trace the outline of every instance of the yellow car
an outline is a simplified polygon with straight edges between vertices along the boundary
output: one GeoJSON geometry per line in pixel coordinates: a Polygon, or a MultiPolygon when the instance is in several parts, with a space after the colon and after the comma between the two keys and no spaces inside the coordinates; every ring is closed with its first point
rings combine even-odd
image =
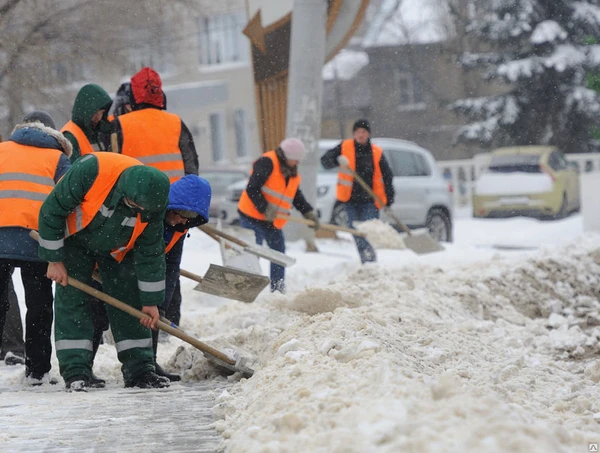
{"type": "Polygon", "coordinates": [[[550,146],[520,146],[495,149],[490,154],[489,164],[474,186],[472,202],[474,217],[504,217],[522,215],[546,218],[562,218],[580,209],[580,192],[578,171],[574,164],[568,162],[558,148],[550,146]]]}

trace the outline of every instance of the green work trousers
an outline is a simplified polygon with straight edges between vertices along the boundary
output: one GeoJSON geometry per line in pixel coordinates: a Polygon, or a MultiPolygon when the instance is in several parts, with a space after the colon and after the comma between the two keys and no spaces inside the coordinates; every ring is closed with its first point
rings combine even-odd
{"type": "MultiPolygon", "coordinates": [[[[57,285],[55,299],[55,330],[56,352],[62,377],[67,381],[74,377],[91,377],[93,354],[92,342],[94,330],[91,311],[91,296],[71,286],[57,285]]],[[[97,262],[102,280],[103,292],[137,309],[142,309],[132,255],[130,252],[120,264],[108,254],[95,254],[67,240],[65,244],[65,257],[64,264],[69,276],[89,285],[92,283],[92,274],[97,262]]],[[[148,371],[154,371],[154,364],[151,331],[139,323],[138,319],[114,307],[107,305],[111,329],[115,340],[118,358],[122,365],[122,371],[125,382],[133,380],[148,371]]]]}

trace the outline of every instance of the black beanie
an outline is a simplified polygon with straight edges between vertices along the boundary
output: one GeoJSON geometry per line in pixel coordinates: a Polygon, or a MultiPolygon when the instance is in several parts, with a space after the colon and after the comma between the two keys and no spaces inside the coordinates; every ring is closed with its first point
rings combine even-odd
{"type": "Polygon", "coordinates": [[[56,129],[56,126],[51,116],[47,113],[43,111],[36,110],[25,115],[23,119],[23,123],[41,122],[43,124],[47,127],[54,129],[56,129]]]}
{"type": "Polygon", "coordinates": [[[354,124],[353,128],[353,132],[360,128],[366,129],[369,133],[371,132],[370,125],[367,119],[358,119],[354,124]]]}

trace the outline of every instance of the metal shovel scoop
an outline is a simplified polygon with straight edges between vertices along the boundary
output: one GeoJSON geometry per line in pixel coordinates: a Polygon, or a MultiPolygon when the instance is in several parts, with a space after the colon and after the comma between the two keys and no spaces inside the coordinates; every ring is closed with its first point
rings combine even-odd
{"type": "Polygon", "coordinates": [[[199,283],[195,289],[205,293],[249,303],[254,301],[264,288],[270,284],[270,278],[265,276],[251,273],[238,269],[211,264],[207,272],[203,277],[182,269],[180,270],[180,274],[199,283]]]}

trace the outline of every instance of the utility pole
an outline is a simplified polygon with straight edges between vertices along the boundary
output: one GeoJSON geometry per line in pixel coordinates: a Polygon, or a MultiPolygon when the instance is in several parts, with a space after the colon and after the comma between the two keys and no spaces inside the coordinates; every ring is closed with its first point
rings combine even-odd
{"type": "MultiPolygon", "coordinates": [[[[319,155],[318,150],[321,128],[321,115],[323,91],[322,71],[325,60],[327,0],[294,0],[292,15],[288,91],[286,137],[296,137],[304,142],[307,152],[306,159],[300,164],[300,173],[302,177],[301,189],[309,203],[316,209],[317,190],[316,186],[319,155]]],[[[302,237],[307,241],[307,249],[317,251],[314,242],[314,230],[297,227],[288,227],[288,237],[293,240],[302,237]]]]}

